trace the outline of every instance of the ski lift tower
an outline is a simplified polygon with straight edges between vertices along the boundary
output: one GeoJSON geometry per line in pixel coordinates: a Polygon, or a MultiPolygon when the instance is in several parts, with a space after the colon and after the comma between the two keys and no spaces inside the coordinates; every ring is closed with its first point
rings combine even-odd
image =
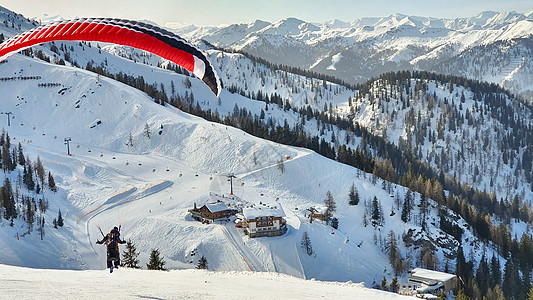
{"type": "Polygon", "coordinates": [[[10,114],[11,116],[12,112],[0,112],[0,114],[5,114],[7,115],[8,125],[9,127],[10,125],[10,114]]]}
{"type": "Polygon", "coordinates": [[[71,137],[67,137],[69,138],[65,138],[64,141],[64,142],[67,146],[67,153],[70,157],[71,156],[69,144],[71,141],[71,137]]]}
{"type": "Polygon", "coordinates": [[[233,195],[233,186],[232,184],[233,178],[236,178],[233,173],[226,175],[230,180],[230,195],[233,195]]]}

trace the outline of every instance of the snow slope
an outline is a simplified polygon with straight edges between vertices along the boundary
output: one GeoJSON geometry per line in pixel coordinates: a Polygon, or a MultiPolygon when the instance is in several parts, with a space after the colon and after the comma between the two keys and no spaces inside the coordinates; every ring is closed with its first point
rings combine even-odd
{"type": "Polygon", "coordinates": [[[181,270],[165,272],[127,269],[119,269],[112,274],[102,271],[91,270],[87,271],[34,269],[0,265],[0,290],[2,290],[2,298],[9,299],[55,299],[59,298],[76,299],[130,299],[134,298],[157,299],[310,299],[321,299],[325,297],[336,299],[413,299],[409,297],[362,287],[362,284],[313,281],[304,280],[282,274],[242,272],[216,272],[197,270],[181,270]]]}
{"type": "MultiPolygon", "coordinates": [[[[42,242],[36,231],[22,236],[27,230],[23,221],[19,218],[11,228],[6,220],[1,221],[0,246],[4,251],[0,263],[19,266],[59,269],[103,269],[105,265],[105,248],[93,243],[101,236],[97,226],[106,231],[120,224],[124,238],[133,240],[140,254],[141,265],[146,264],[151,249],[159,249],[170,269],[190,269],[196,267],[198,257],[206,256],[210,270],[225,271],[263,271],[283,273],[307,279],[362,282],[368,287],[385,277],[390,281],[393,275],[383,248],[385,236],[392,230],[399,236],[411,228],[419,228],[418,224],[401,222],[398,214],[386,218],[383,228],[363,227],[364,203],[377,196],[385,209],[394,207],[393,195],[406,193],[405,188],[372,181],[371,177],[351,167],[334,162],[306,149],[285,146],[255,138],[237,129],[209,122],[154,103],[145,94],[124,85],[83,70],[51,65],[16,54],[1,66],[4,74],[40,76],[40,79],[4,81],[0,82],[2,109],[13,113],[10,127],[6,127],[13,143],[22,142],[26,156],[34,161],[38,155],[46,168],[53,173],[59,188],[58,193],[44,192],[51,208],[43,215],[49,225],[61,208],[66,226],[57,230],[48,225],[42,242]],[[187,211],[196,203],[200,205],[220,198],[222,194],[231,205],[279,202],[286,214],[288,232],[282,237],[249,239],[227,224],[227,231],[219,224],[205,225],[192,220],[187,211]],[[339,231],[317,221],[310,224],[303,211],[312,205],[321,205],[328,190],[332,192],[338,207],[339,231]],[[359,206],[347,206],[347,196],[350,186],[355,183],[362,198],[359,206]],[[308,231],[315,254],[308,257],[300,246],[303,231],[308,231]],[[228,200],[229,184],[226,175],[233,172],[237,178],[234,182],[235,200],[228,200]],[[37,87],[43,82],[59,82],[62,86],[49,88],[37,87]],[[67,156],[64,137],[71,137],[71,156],[67,156]],[[285,172],[281,173],[277,165],[280,158],[284,159],[285,172]],[[151,133],[151,139],[144,135],[147,127],[151,133]],[[133,146],[128,145],[131,133],[133,146]]],[[[403,256],[415,257],[418,250],[402,247],[403,256]]],[[[469,232],[463,236],[471,245],[476,248],[476,239],[469,232]]],[[[442,248],[437,254],[444,264],[446,252],[442,248]]],[[[17,171],[8,175],[16,182],[17,171]]],[[[43,196],[30,192],[37,199],[43,196]]],[[[229,97],[223,90],[223,99],[229,97]]],[[[436,217],[436,204],[432,209],[436,217]]]]}

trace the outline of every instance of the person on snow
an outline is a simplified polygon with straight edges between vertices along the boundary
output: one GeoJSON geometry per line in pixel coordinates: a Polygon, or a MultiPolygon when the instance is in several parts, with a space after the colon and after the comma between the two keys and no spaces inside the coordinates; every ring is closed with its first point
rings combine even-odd
{"type": "Polygon", "coordinates": [[[113,261],[116,269],[120,264],[120,256],[118,244],[123,244],[127,242],[120,239],[120,233],[117,227],[115,227],[100,241],[97,240],[96,244],[106,244],[107,248],[107,268],[113,269],[113,261]]]}

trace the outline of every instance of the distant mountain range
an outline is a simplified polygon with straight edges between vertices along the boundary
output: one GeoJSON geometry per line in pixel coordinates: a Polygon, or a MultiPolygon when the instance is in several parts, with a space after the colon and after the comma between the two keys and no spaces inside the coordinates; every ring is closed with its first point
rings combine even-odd
{"type": "Polygon", "coordinates": [[[216,46],[224,49],[244,52],[274,63],[311,70],[320,73],[337,77],[351,84],[364,82],[385,72],[403,70],[423,70],[452,75],[456,75],[499,84],[515,94],[519,94],[530,100],[533,99],[533,67],[532,56],[533,12],[524,14],[515,12],[500,13],[488,11],[471,18],[442,19],[396,14],[380,18],[363,18],[349,23],[335,20],[321,24],[307,22],[294,18],[287,18],[274,23],[257,20],[249,24],[235,24],[217,27],[198,27],[192,26],[173,29],[177,33],[191,40],[203,39],[216,46]]]}

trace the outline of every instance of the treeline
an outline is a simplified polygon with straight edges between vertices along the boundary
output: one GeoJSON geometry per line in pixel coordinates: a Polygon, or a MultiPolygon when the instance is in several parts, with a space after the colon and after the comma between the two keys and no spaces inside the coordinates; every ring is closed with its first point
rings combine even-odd
{"type": "Polygon", "coordinates": [[[202,40],[205,44],[214,49],[227,53],[237,53],[242,55],[251,60],[255,64],[261,64],[274,71],[280,71],[300,75],[308,78],[312,78],[327,81],[341,85],[351,89],[357,89],[357,85],[350,84],[345,81],[338,78],[334,76],[320,73],[301,68],[278,64],[273,63],[265,59],[258,57],[246,52],[232,49],[226,49],[214,46],[206,40],[202,40]]]}
{"type": "MultiPolygon", "coordinates": [[[[503,270],[499,258],[493,254],[490,259],[484,254],[479,262],[471,260],[467,260],[462,246],[458,247],[455,269],[455,274],[459,275],[461,290],[458,296],[460,295],[476,299],[530,299],[533,294],[533,288],[531,284],[531,275],[533,264],[533,241],[532,237],[524,233],[520,239],[513,239],[511,246],[513,255],[506,259],[503,270]]],[[[469,299],[464,297],[460,299],[469,299]]]]}
{"type": "MultiPolygon", "coordinates": [[[[436,132],[432,132],[425,127],[426,121],[422,120],[414,111],[410,110],[406,119],[406,127],[413,128],[412,133],[414,140],[415,148],[409,140],[399,145],[401,150],[418,153],[416,145],[424,144],[424,138],[429,138],[434,144],[437,139],[444,140],[444,122],[450,131],[454,132],[461,129],[463,123],[478,129],[484,122],[471,119],[472,114],[467,108],[465,112],[457,109],[453,99],[441,99],[433,93],[429,92],[426,80],[441,80],[435,82],[452,92],[457,84],[466,84],[474,94],[474,108],[480,112],[480,118],[489,114],[500,123],[504,125],[502,130],[497,129],[502,140],[498,142],[503,150],[500,158],[503,163],[523,172],[527,181],[531,182],[533,172],[531,167],[533,158],[533,132],[529,121],[516,118],[518,108],[508,100],[509,93],[494,84],[480,82],[459,77],[442,75],[426,72],[414,72],[405,71],[388,73],[379,78],[381,87],[377,89],[370,83],[366,83],[366,90],[371,94],[371,98],[387,102],[392,98],[401,101],[403,107],[408,107],[410,101],[415,101],[411,95],[419,91],[424,93],[427,103],[428,109],[437,105],[443,105],[451,114],[447,115],[438,122],[436,132]]],[[[465,184],[460,184],[454,179],[446,178],[443,171],[448,168],[448,158],[442,156],[434,160],[440,170],[437,175],[425,172],[414,171],[428,178],[435,178],[443,185],[444,189],[474,205],[481,213],[492,214],[508,224],[512,217],[530,223],[533,219],[533,213],[526,203],[522,201],[516,196],[511,199],[497,199],[494,194],[476,190],[465,184]]],[[[465,99],[464,94],[460,94],[460,99],[455,100],[460,108],[465,99]]],[[[412,184],[404,182],[403,185],[408,186],[419,192],[424,192],[412,184]]],[[[521,113],[533,112],[529,107],[519,104],[523,109],[521,113]]],[[[391,160],[395,170],[399,170],[398,161],[391,160]]],[[[364,98],[366,94],[359,94],[358,97],[364,98]]],[[[484,145],[491,142],[483,140],[484,145]]]]}
{"type": "MultiPolygon", "coordinates": [[[[516,208],[518,204],[505,201],[497,201],[494,195],[479,191],[446,176],[442,171],[438,173],[418,159],[415,155],[408,151],[402,151],[395,145],[378,136],[371,133],[365,128],[360,125],[330,114],[316,110],[299,110],[301,120],[316,118],[318,123],[336,126],[361,138],[361,148],[353,149],[343,144],[337,147],[332,143],[318,136],[308,136],[303,127],[298,125],[291,128],[286,120],[282,126],[270,118],[265,119],[263,113],[258,116],[253,114],[245,108],[241,108],[236,105],[232,114],[227,116],[222,116],[210,110],[203,110],[195,100],[192,92],[184,97],[174,96],[169,99],[157,84],[147,84],[142,76],[133,76],[121,73],[114,75],[107,72],[103,66],[95,66],[88,64],[87,69],[115,79],[141,90],[153,97],[157,103],[163,104],[167,102],[174,107],[180,107],[184,111],[204,118],[210,121],[221,123],[238,128],[252,135],[276,142],[310,149],[324,156],[355,167],[375,175],[391,182],[400,184],[412,190],[433,198],[439,203],[448,207],[462,216],[468,223],[474,227],[474,232],[481,238],[485,240],[505,240],[490,235],[492,225],[490,217],[493,213],[506,220],[517,215],[516,208]],[[444,189],[451,192],[450,197],[444,197],[444,189]],[[431,194],[427,193],[427,186],[433,187],[431,194]]],[[[517,217],[529,220],[533,220],[531,211],[524,212],[525,207],[521,202],[518,210],[523,212],[517,217]]],[[[265,94],[262,98],[266,103],[267,109],[272,98],[265,94]]],[[[501,253],[509,252],[504,245],[501,253]]],[[[276,101],[276,105],[280,106],[280,101],[276,101]]],[[[495,241],[497,245],[502,244],[495,241]]]]}
{"type": "MultiPolygon", "coordinates": [[[[43,235],[44,229],[44,217],[40,216],[45,213],[48,208],[48,201],[44,199],[43,189],[46,185],[50,190],[55,192],[57,189],[54,178],[51,173],[46,171],[39,157],[34,163],[28,158],[24,154],[21,142],[16,148],[11,144],[11,140],[8,133],[3,130],[0,136],[0,166],[5,174],[10,174],[18,169],[19,171],[15,185],[6,177],[0,190],[0,217],[10,221],[10,225],[13,226],[14,219],[21,218],[26,221],[28,228],[27,232],[31,232],[36,221],[38,225],[39,230],[43,235]],[[34,196],[23,195],[20,191],[23,185],[29,191],[33,192],[37,195],[41,195],[37,201],[34,196]],[[16,193],[13,191],[15,186],[16,193]],[[20,172],[22,168],[22,175],[20,172]]],[[[62,224],[61,213],[59,212],[60,225],[62,224]]],[[[57,220],[53,223],[57,225],[57,220]]]]}

